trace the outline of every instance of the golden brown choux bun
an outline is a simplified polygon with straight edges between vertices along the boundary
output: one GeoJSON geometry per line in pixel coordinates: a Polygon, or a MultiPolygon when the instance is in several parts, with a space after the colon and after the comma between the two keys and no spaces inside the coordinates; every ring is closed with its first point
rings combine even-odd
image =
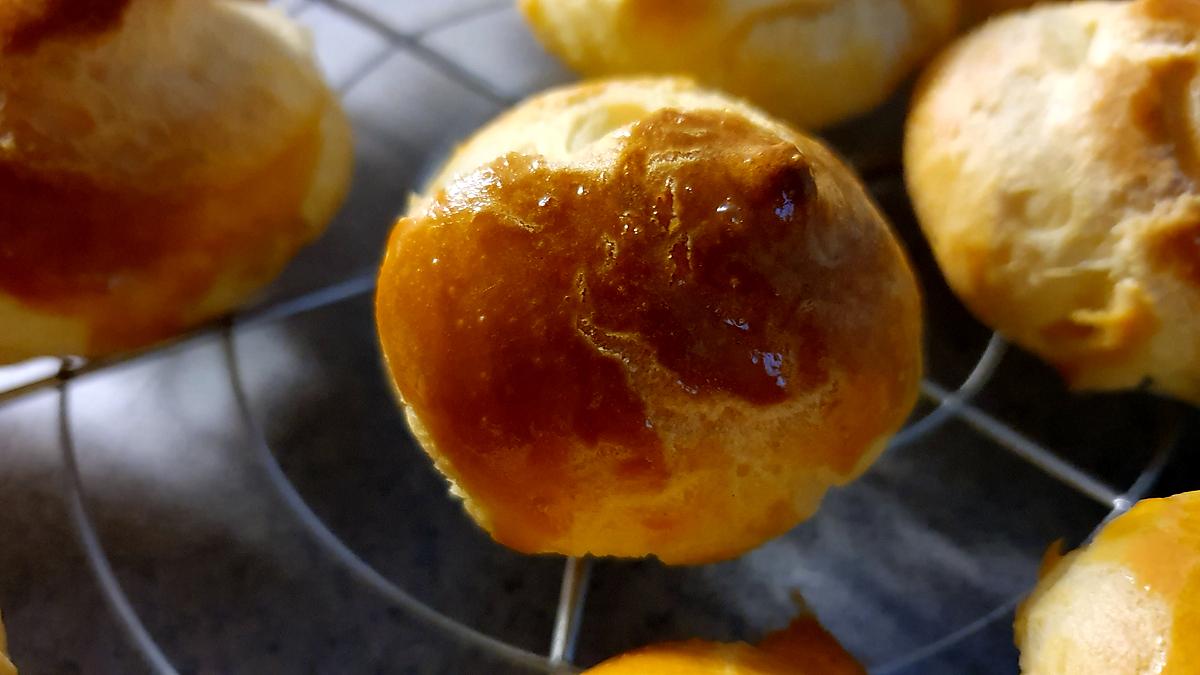
{"type": "Polygon", "coordinates": [[[756,646],[743,643],[718,643],[696,640],[650,646],[611,659],[587,671],[584,675],[865,675],[865,670],[814,618],[796,619],[788,628],[770,635],[756,646]]]}
{"type": "Polygon", "coordinates": [[[8,655],[7,641],[2,618],[0,616],[0,675],[17,675],[17,670],[9,658],[8,655]]]}
{"type": "Polygon", "coordinates": [[[1058,367],[1073,388],[1121,390],[1149,381],[1155,390],[1200,403],[1200,171],[1200,101],[1194,72],[1200,63],[1200,4],[1197,0],[1142,0],[1134,2],[1084,2],[1045,6],[997,18],[949,49],[928,71],[918,91],[907,127],[904,160],[908,185],[919,219],[950,285],[981,320],[1058,367]]]}
{"type": "Polygon", "coordinates": [[[1191,675],[1200,672],[1200,492],[1189,492],[1165,499],[1146,499],[1106,526],[1090,545],[1055,561],[1055,550],[1048,556],[1047,573],[1019,610],[1016,622],[1016,640],[1021,652],[1021,670],[1024,675],[1191,675]]]}
{"type": "Polygon", "coordinates": [[[416,436],[465,501],[469,513],[499,541],[520,551],[633,556],[652,554],[669,563],[699,563],[738,555],[811,515],[828,486],[848,482],[871,463],[914,404],[920,368],[921,313],[917,287],[899,243],[855,176],[823,146],[740,102],[672,78],[578,84],[536,96],[485,127],[462,147],[438,181],[395,227],[380,271],[376,318],[386,361],[416,436]]]}
{"type": "Polygon", "coordinates": [[[533,31],[548,49],[584,76],[635,75],[651,73],[690,76],[705,84],[743,96],[772,113],[804,128],[822,127],[865,112],[884,101],[914,68],[952,35],[957,22],[958,0],[817,0],[805,2],[773,0],[520,0],[519,5],[533,31]]]}
{"type": "Polygon", "coordinates": [[[320,232],[343,197],[350,168],[350,132],[337,102],[317,71],[305,31],[265,3],[236,0],[13,0],[0,5],[0,287],[0,364],[43,354],[99,356],[148,344],[233,308],[276,275],[297,249],[320,232]]]}

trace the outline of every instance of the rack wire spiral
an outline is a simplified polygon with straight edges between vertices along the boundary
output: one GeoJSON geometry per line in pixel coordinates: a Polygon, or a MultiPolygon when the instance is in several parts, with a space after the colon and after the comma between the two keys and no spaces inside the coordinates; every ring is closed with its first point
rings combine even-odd
{"type": "MultiPolygon", "coordinates": [[[[214,323],[169,342],[136,352],[99,360],[64,359],[55,374],[0,391],[0,405],[48,389],[57,389],[58,441],[62,457],[64,495],[79,542],[105,600],[127,636],[153,672],[166,675],[178,672],[146,626],[114,573],[88,509],[85,485],[79,469],[73,423],[72,385],[82,378],[201,340],[218,341],[244,442],[279,500],[318,546],[364,588],[463,645],[482,650],[513,665],[542,672],[578,672],[572,664],[588,590],[591,560],[566,558],[553,628],[546,654],[533,653],[466,625],[425,604],[367,563],[336,535],[309,506],[277,462],[267,436],[251,408],[238,351],[238,329],[277,322],[362,297],[374,289],[374,270],[364,272],[289,299],[264,305],[214,323]]],[[[948,387],[929,379],[922,381],[921,394],[933,409],[910,422],[892,441],[889,452],[919,441],[948,421],[958,420],[1068,488],[1104,507],[1111,519],[1147,493],[1160,474],[1177,439],[1178,423],[1169,424],[1146,466],[1131,484],[1117,488],[1070,462],[972,403],[990,382],[1005,357],[1006,343],[993,333],[969,373],[957,386],[948,387]]],[[[506,6],[509,2],[472,2],[468,10],[449,12],[419,32],[401,32],[378,14],[379,4],[367,0],[293,0],[288,11],[298,12],[320,6],[367,28],[384,41],[388,47],[348,69],[336,84],[344,92],[376,70],[396,51],[405,51],[498,107],[509,105],[514,99],[423,42],[422,34],[506,6]]],[[[877,675],[898,672],[958,642],[1010,612],[1017,601],[1015,597],[958,629],[871,671],[877,675]]]]}

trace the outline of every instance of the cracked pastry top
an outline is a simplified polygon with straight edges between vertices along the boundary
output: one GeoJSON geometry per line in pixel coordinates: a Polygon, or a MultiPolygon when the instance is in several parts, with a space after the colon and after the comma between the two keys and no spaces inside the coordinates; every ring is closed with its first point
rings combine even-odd
{"type": "Polygon", "coordinates": [[[379,277],[377,320],[386,361],[416,436],[466,501],[467,509],[497,540],[521,551],[659,557],[666,562],[699,562],[735,556],[810,516],[828,486],[849,481],[869,465],[913,405],[920,371],[921,303],[907,260],[890,229],[852,173],[823,146],[735,100],[672,78],[578,84],[534,97],[489,125],[466,143],[393,231],[379,277]]]}
{"type": "Polygon", "coordinates": [[[1200,403],[1200,164],[1197,157],[1200,140],[1200,4],[1190,0],[1139,0],[1131,2],[1084,2],[1045,6],[995,19],[950,48],[924,75],[908,122],[905,147],[906,177],[917,215],[950,286],[982,321],[1056,366],[1073,388],[1123,389],[1147,383],[1156,391],[1200,403]]]}

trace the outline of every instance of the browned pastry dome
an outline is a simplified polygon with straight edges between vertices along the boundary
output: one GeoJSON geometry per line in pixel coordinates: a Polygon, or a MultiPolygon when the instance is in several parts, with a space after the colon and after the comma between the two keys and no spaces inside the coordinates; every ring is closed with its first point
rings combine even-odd
{"type": "Polygon", "coordinates": [[[553,91],[522,104],[468,141],[433,188],[394,229],[380,273],[376,317],[387,363],[417,437],[464,498],[471,515],[501,542],[522,551],[633,556],[652,554],[675,564],[732,557],[786,530],[813,512],[828,485],[845,483],[867,467],[912,408],[920,370],[920,309],[917,288],[901,247],[854,175],[823,146],[737,101],[668,78],[583,84],[553,91]]]}
{"type": "Polygon", "coordinates": [[[305,32],[272,7],[238,0],[8,0],[0,3],[0,363],[46,354],[102,355],[145,345],[231,309],[275,276],[297,249],[319,233],[341,200],[349,174],[349,130],[337,102],[319,76],[305,32]]]}
{"type": "Polygon", "coordinates": [[[956,27],[959,0],[630,0],[519,0],[518,5],[536,36],[571,67],[586,77],[657,74],[694,77],[699,82],[737,95],[802,128],[823,127],[866,112],[883,102],[909,75],[951,37],[956,27]]]}
{"type": "Polygon", "coordinates": [[[801,617],[786,628],[770,635],[757,645],[742,643],[719,643],[697,640],[653,645],[618,656],[586,671],[585,675],[866,675],[863,668],[813,617],[801,617]]]}
{"type": "Polygon", "coordinates": [[[1128,389],[1148,383],[1158,391],[1200,403],[1200,196],[1197,154],[1200,144],[1200,5],[1194,0],[1139,0],[1131,2],[1082,2],[1046,5],[996,18],[950,48],[927,72],[908,121],[905,149],[906,178],[921,225],[952,288],[981,320],[1056,366],[1072,386],[1083,389],[1128,389]]]}
{"type": "Polygon", "coordinates": [[[1023,675],[1192,675],[1200,671],[1200,492],[1188,492],[1167,498],[1142,500],[1126,513],[1105,526],[1092,543],[1060,560],[1050,555],[1045,576],[1018,611],[1015,629],[1023,675]]]}

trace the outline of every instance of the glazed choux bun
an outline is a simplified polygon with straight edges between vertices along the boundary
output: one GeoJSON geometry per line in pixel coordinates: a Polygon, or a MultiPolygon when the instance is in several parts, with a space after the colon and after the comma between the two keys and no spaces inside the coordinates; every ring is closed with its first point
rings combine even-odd
{"type": "Polygon", "coordinates": [[[825,126],[865,112],[884,101],[913,70],[951,36],[956,26],[959,0],[811,0],[803,3],[784,0],[519,0],[519,6],[536,35],[548,49],[584,76],[659,74],[692,76],[702,83],[742,96],[781,118],[807,129],[825,126]]]}
{"type": "Polygon", "coordinates": [[[1142,0],[1131,2],[1083,2],[1047,5],[997,18],[950,48],[927,73],[915,97],[904,142],[906,178],[917,215],[950,286],[982,321],[1055,365],[1074,388],[1111,390],[1148,385],[1160,392],[1200,403],[1200,143],[1200,79],[1200,4],[1194,0],[1142,0]]]}
{"type": "Polygon", "coordinates": [[[651,646],[616,657],[586,671],[585,675],[865,675],[865,671],[814,618],[797,619],[791,626],[769,636],[757,646],[741,643],[718,643],[696,640],[651,646]]]}
{"type": "Polygon", "coordinates": [[[1191,492],[1164,499],[1145,500],[1106,526],[1090,545],[1057,561],[1052,550],[1044,577],[1019,610],[1016,622],[1016,641],[1021,653],[1021,670],[1024,675],[1188,675],[1200,672],[1200,492],[1191,492]]]}
{"type": "Polygon", "coordinates": [[[499,541],[519,551],[657,557],[668,563],[698,563],[736,556],[812,515],[827,487],[851,481],[873,461],[913,406],[920,372],[921,313],[918,291],[901,246],[855,176],[827,148],[743,103],[671,78],[577,84],[536,96],[488,125],[462,147],[430,189],[395,226],[380,270],[376,310],[383,352],[412,429],[476,521],[499,541]]]}
{"type": "Polygon", "coordinates": [[[14,0],[0,5],[0,364],[40,355],[99,356],[146,345],[232,309],[276,275],[298,248],[318,235],[342,199],[350,168],[350,131],[334,96],[321,80],[304,30],[264,3],[235,0],[108,0],[96,2],[14,0]]]}

